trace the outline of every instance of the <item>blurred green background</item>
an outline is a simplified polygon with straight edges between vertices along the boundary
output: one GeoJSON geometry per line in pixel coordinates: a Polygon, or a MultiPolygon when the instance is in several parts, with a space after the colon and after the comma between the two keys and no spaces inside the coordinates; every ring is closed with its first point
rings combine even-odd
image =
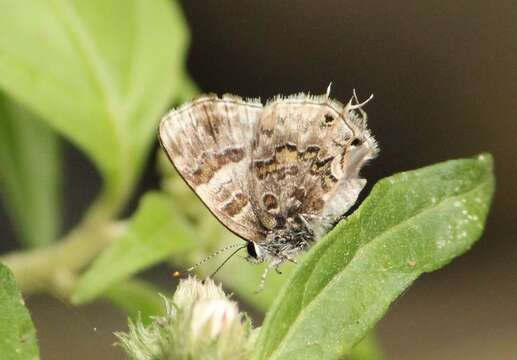
{"type": "MultiPolygon", "coordinates": [[[[484,236],[472,250],[442,270],[422,277],[393,306],[377,329],[387,359],[517,359],[517,285],[517,247],[514,240],[517,229],[513,208],[517,203],[517,196],[513,188],[517,175],[515,151],[517,92],[517,3],[507,0],[492,3],[483,1],[310,1],[262,1],[244,2],[220,1],[180,1],[180,7],[190,30],[190,48],[187,53],[187,72],[202,91],[263,98],[302,91],[322,94],[332,80],[332,97],[347,101],[354,87],[362,98],[374,92],[375,98],[367,107],[369,124],[381,147],[381,154],[363,172],[371,187],[378,179],[402,170],[411,169],[451,158],[467,157],[488,150],[494,155],[498,182],[494,204],[484,236]]],[[[113,331],[126,328],[126,315],[103,300],[81,307],[68,306],[45,295],[35,295],[26,299],[39,334],[42,359],[123,359],[121,351],[113,346],[113,331]]],[[[64,165],[55,169],[44,166],[34,174],[21,174],[20,179],[53,171],[64,174],[58,188],[63,189],[63,227],[68,230],[79,221],[87,206],[100,190],[101,176],[89,159],[69,142],[63,141],[64,165]]],[[[131,215],[141,194],[160,185],[154,153],[158,146],[154,141],[150,157],[141,160],[145,175],[137,181],[136,191],[122,213],[131,215]]],[[[20,248],[20,243],[5,208],[0,208],[1,253],[20,248]]],[[[165,52],[145,55],[140,71],[159,68],[161,58],[174,40],[154,32],[152,27],[143,43],[161,41],[165,52]]],[[[166,288],[175,286],[167,267],[160,266],[145,272],[144,277],[166,288]]],[[[13,37],[4,31],[0,43],[17,46],[27,38],[13,37]]],[[[118,28],[112,24],[90,24],[97,31],[118,28]]],[[[36,11],[27,14],[25,21],[30,22],[40,15],[36,11]]],[[[88,11],[111,11],[101,3],[88,11]]],[[[107,30],[102,36],[119,37],[118,30],[107,30]]],[[[43,157],[39,163],[53,164],[53,160],[43,157]]],[[[4,77],[9,69],[0,66],[0,76],[4,77]]],[[[60,63],[53,63],[53,71],[60,72],[60,63]]],[[[262,315],[247,307],[259,321],[262,315]]],[[[182,100],[179,94],[169,105],[182,100]]],[[[56,230],[41,227],[50,234],[56,230]]],[[[33,205],[23,211],[35,211],[33,205]]]]}

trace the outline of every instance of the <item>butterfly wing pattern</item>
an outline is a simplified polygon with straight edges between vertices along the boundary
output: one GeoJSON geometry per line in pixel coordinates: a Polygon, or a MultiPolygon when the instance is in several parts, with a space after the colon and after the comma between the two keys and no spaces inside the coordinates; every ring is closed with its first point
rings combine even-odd
{"type": "Polygon", "coordinates": [[[249,260],[256,262],[268,260],[272,268],[287,260],[293,260],[296,253],[307,248],[327,232],[355,202],[366,181],[359,176],[359,171],[365,162],[375,157],[378,152],[378,145],[366,126],[366,115],[355,95],[346,106],[326,95],[314,96],[303,94],[275,98],[263,106],[256,100],[246,101],[231,95],[225,95],[221,98],[211,95],[203,96],[166,115],[162,121],[159,133],[160,140],[171,161],[186,181],[216,217],[233,232],[248,241],[249,260]]]}
{"type": "Polygon", "coordinates": [[[264,108],[258,101],[245,101],[236,96],[224,95],[221,99],[214,95],[204,95],[167,114],[161,121],[159,132],[159,139],[171,162],[183,178],[220,222],[237,235],[247,240],[258,241],[263,238],[256,215],[252,210],[248,190],[249,186],[247,174],[250,165],[251,149],[255,126],[264,108]]]}

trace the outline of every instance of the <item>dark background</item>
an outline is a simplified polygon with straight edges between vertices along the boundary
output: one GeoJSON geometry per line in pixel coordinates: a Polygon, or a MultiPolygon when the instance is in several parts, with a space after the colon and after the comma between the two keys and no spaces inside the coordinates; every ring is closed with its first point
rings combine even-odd
{"type": "MultiPolygon", "coordinates": [[[[472,250],[442,270],[422,277],[393,306],[377,328],[387,359],[517,359],[517,249],[515,208],[517,197],[514,190],[517,177],[515,146],[517,131],[517,3],[513,1],[357,1],[206,1],[181,1],[192,33],[192,44],[188,64],[189,72],[202,90],[218,93],[230,92],[247,97],[260,97],[264,100],[274,95],[305,91],[320,94],[333,82],[332,96],[346,102],[356,87],[361,100],[373,92],[376,98],[366,106],[370,126],[381,147],[381,154],[363,172],[372,184],[384,176],[448,159],[471,156],[483,151],[490,151],[495,157],[497,182],[496,196],[484,236],[472,250]]],[[[114,340],[109,333],[125,328],[125,316],[106,304],[98,303],[77,310],[42,295],[28,300],[38,330],[44,359],[79,359],[109,359],[122,358],[119,351],[109,346],[114,340]]],[[[67,166],[66,201],[69,226],[75,221],[98,189],[99,180],[93,168],[81,154],[67,145],[67,166]]],[[[152,158],[139,191],[158,186],[152,158]]],[[[0,231],[12,248],[14,241],[13,233],[3,211],[0,215],[0,231]]]]}

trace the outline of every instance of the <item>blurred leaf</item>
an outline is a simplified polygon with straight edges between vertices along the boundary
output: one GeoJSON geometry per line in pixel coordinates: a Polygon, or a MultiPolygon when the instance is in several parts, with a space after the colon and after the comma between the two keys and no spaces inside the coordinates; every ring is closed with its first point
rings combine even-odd
{"type": "Polygon", "coordinates": [[[350,355],[345,359],[350,360],[379,360],[383,358],[381,349],[374,335],[373,334],[369,334],[362,340],[351,350],[350,355]]]}
{"type": "MultiPolygon", "coordinates": [[[[250,263],[243,258],[246,252],[242,249],[242,257],[236,258],[226,264],[215,277],[222,281],[226,286],[230,288],[248,303],[252,305],[263,312],[269,310],[271,305],[277,296],[280,290],[289,277],[289,274],[297,265],[290,263],[283,264],[280,269],[283,274],[278,274],[274,271],[270,271],[267,277],[264,289],[257,293],[260,283],[262,274],[267,264],[263,264],[259,265],[250,263]]],[[[213,262],[211,272],[217,267],[218,262],[213,262]]],[[[232,242],[243,240],[232,236],[235,240],[232,242]]],[[[205,276],[211,273],[204,272],[205,276]]]]}
{"type": "Polygon", "coordinates": [[[139,172],[151,142],[155,139],[156,125],[169,102],[178,97],[185,77],[183,73],[188,36],[184,18],[176,2],[167,0],[97,0],[81,1],[77,0],[21,1],[0,0],[0,87],[17,100],[40,116],[58,131],[87,153],[101,171],[105,181],[105,198],[115,208],[126,198],[139,172]]]}
{"type": "Polygon", "coordinates": [[[145,324],[150,323],[151,317],[164,314],[164,302],[160,295],[160,291],[152,285],[144,281],[132,279],[124,281],[112,287],[105,292],[105,297],[128,314],[128,316],[134,320],[140,319],[145,324]]]}
{"type": "Polygon", "coordinates": [[[186,71],[185,71],[181,87],[181,92],[178,97],[177,101],[180,105],[182,103],[190,100],[200,93],[200,90],[197,85],[193,80],[188,74],[186,71]]]}
{"type": "Polygon", "coordinates": [[[21,242],[26,246],[33,247],[47,244],[55,239],[58,233],[60,224],[60,204],[61,162],[59,141],[55,133],[43,123],[35,119],[33,115],[11,102],[0,94],[0,181],[4,200],[21,242]]]}
{"type": "Polygon", "coordinates": [[[102,253],[80,279],[72,296],[72,301],[76,303],[83,303],[93,299],[115,284],[142,270],[168,258],[175,253],[183,253],[196,245],[195,236],[190,226],[186,224],[173,204],[169,196],[161,193],[153,192],[145,195],[141,200],[138,210],[131,220],[126,232],[102,253]]]}
{"type": "Polygon", "coordinates": [[[13,275],[5,265],[0,264],[0,352],[2,360],[17,360],[21,359],[26,360],[35,359],[39,359],[39,352],[37,344],[36,333],[30,315],[25,306],[24,301],[20,293],[16,287],[13,275]]]}
{"type": "Polygon", "coordinates": [[[349,353],[353,346],[364,337],[387,310],[389,306],[420,274],[438,269],[469,249],[482,233],[494,189],[492,156],[484,154],[475,159],[449,161],[414,171],[404,172],[382,180],[373,189],[371,194],[354,214],[342,222],[312,249],[280,293],[266,318],[258,339],[256,359],[338,359],[349,353]]]}

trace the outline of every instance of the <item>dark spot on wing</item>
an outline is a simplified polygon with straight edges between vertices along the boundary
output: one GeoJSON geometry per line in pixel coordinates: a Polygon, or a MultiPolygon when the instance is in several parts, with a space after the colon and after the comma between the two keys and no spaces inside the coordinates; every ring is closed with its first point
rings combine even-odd
{"type": "Polygon", "coordinates": [[[229,201],[223,206],[222,211],[226,214],[232,217],[236,215],[241,212],[242,209],[247,205],[248,201],[248,197],[242,193],[240,192],[234,194],[230,201],[229,201]]]}
{"type": "Polygon", "coordinates": [[[224,150],[223,155],[229,157],[230,161],[233,162],[237,162],[243,159],[244,157],[244,151],[242,148],[238,148],[232,147],[233,148],[228,148],[224,150]]]}
{"type": "Polygon", "coordinates": [[[360,139],[356,138],[351,142],[352,147],[353,146],[358,146],[362,144],[362,141],[360,139]]]}
{"type": "Polygon", "coordinates": [[[285,144],[285,145],[288,151],[293,152],[294,152],[298,149],[297,148],[296,144],[288,143],[285,144]]]}
{"type": "Polygon", "coordinates": [[[190,182],[196,186],[202,184],[207,184],[216,172],[226,165],[232,162],[236,163],[240,161],[244,158],[244,151],[242,147],[232,147],[226,149],[222,152],[203,152],[197,162],[197,166],[190,176],[187,177],[190,182]]]}
{"type": "Polygon", "coordinates": [[[302,151],[298,152],[298,156],[300,160],[310,160],[316,158],[317,155],[320,150],[320,147],[316,145],[310,145],[304,150],[306,151],[302,151]]]}
{"type": "Polygon", "coordinates": [[[327,127],[331,127],[332,126],[334,122],[334,118],[331,114],[327,113],[328,114],[325,114],[321,122],[321,123],[320,127],[323,129],[327,127]]]}
{"type": "Polygon", "coordinates": [[[330,162],[335,158],[332,156],[327,157],[327,158],[315,161],[312,165],[310,170],[312,175],[320,174],[330,166],[330,162]]]}
{"type": "Polygon", "coordinates": [[[278,201],[275,195],[274,195],[270,193],[267,193],[263,195],[262,201],[264,206],[268,211],[270,210],[277,209],[278,207],[278,201]]]}
{"type": "Polygon", "coordinates": [[[275,146],[275,150],[278,154],[279,153],[285,150],[286,148],[286,144],[282,144],[284,145],[277,145],[275,146]]]}

